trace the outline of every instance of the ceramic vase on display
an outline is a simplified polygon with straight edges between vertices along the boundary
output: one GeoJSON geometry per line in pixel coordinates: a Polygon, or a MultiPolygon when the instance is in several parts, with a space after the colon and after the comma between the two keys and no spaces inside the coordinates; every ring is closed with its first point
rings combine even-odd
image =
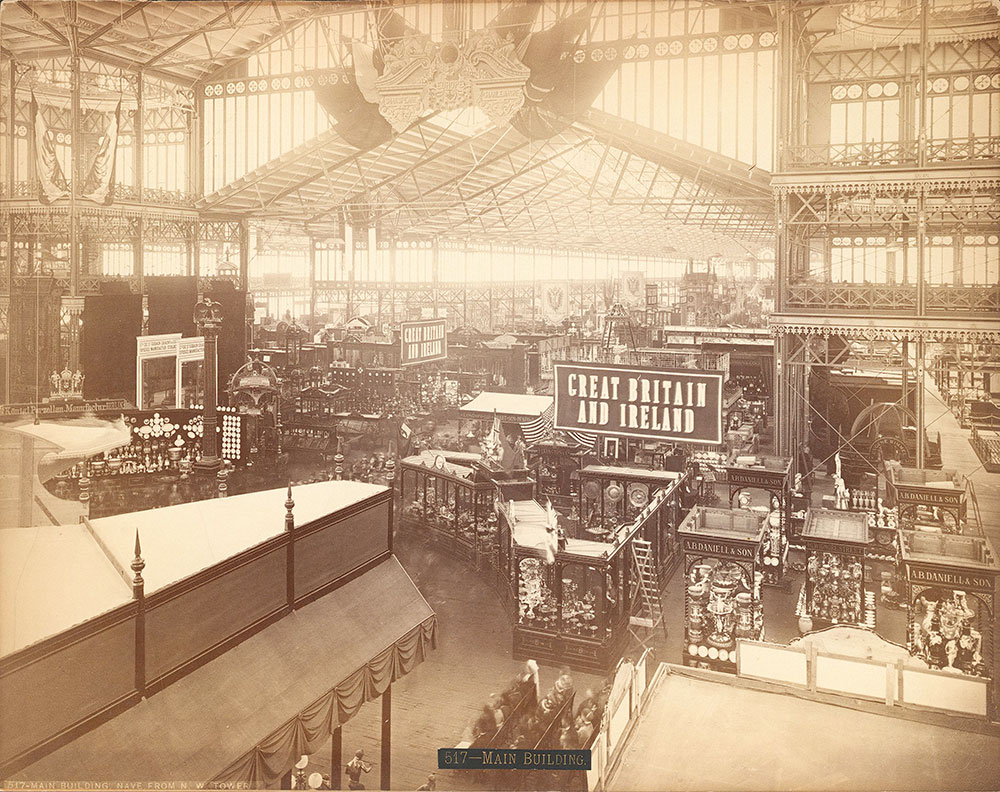
{"type": "Polygon", "coordinates": [[[709,607],[710,618],[714,621],[714,629],[708,640],[711,644],[721,647],[729,646],[732,642],[732,633],[734,618],[734,602],[733,597],[737,587],[739,571],[720,567],[715,570],[712,578],[709,607]]]}
{"type": "Polygon", "coordinates": [[[737,594],[735,598],[737,614],[736,618],[735,633],[735,638],[751,638],[753,634],[753,618],[751,596],[749,592],[742,592],[737,594]]]}
{"type": "Polygon", "coordinates": [[[732,600],[722,597],[717,597],[713,590],[713,596],[707,608],[713,629],[708,638],[708,642],[712,645],[721,648],[732,646],[733,641],[732,634],[732,628],[734,604],[732,600]]]}
{"type": "Polygon", "coordinates": [[[689,642],[701,642],[704,632],[704,609],[706,590],[704,583],[700,582],[688,586],[688,620],[687,624],[689,642]]]}

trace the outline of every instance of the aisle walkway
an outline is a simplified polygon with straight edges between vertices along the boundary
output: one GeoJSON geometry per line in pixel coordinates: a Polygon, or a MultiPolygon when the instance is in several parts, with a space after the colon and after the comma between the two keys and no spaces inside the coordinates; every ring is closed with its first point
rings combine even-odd
{"type": "MultiPolygon", "coordinates": [[[[463,738],[463,732],[474,722],[491,693],[499,693],[525,664],[512,658],[512,627],[495,593],[471,566],[427,547],[417,541],[397,534],[393,550],[438,618],[438,647],[413,671],[393,686],[392,789],[413,790],[424,783],[429,772],[437,773],[438,789],[476,789],[474,780],[468,773],[436,771],[437,749],[456,746],[463,738]]],[[[365,751],[365,760],[379,763],[380,702],[367,703],[343,728],[343,759],[345,764],[359,747],[365,751]]],[[[309,772],[330,773],[330,748],[328,742],[311,757],[309,772]]],[[[579,672],[572,673],[579,697],[588,686],[598,691],[604,679],[579,672]]],[[[540,664],[542,693],[546,692],[556,679],[558,669],[540,664]]],[[[367,789],[379,789],[378,766],[363,780],[367,789]]],[[[346,779],[341,772],[342,788],[346,788],[346,779]]]]}
{"type": "Polygon", "coordinates": [[[1000,739],[804,700],[793,696],[734,687],[730,685],[668,674],[654,691],[607,787],[612,792],[643,792],[655,790],[951,790],[1000,789],[1000,739]]]}
{"type": "Polygon", "coordinates": [[[929,437],[933,438],[940,432],[943,467],[966,475],[974,484],[985,532],[996,548],[1000,549],[1000,473],[987,472],[969,442],[970,431],[962,428],[938,392],[931,378],[925,376],[925,400],[926,428],[929,437]]]}

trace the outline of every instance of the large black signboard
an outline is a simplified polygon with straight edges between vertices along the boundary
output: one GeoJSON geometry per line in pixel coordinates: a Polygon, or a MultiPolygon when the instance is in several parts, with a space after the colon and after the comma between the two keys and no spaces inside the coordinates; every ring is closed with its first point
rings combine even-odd
{"type": "Polygon", "coordinates": [[[609,435],[656,439],[695,444],[717,444],[722,442],[722,373],[690,370],[651,369],[605,364],[555,363],[554,367],[555,385],[555,428],[609,435]]]}
{"type": "Polygon", "coordinates": [[[401,326],[401,366],[407,366],[447,359],[447,343],[446,322],[444,318],[411,322],[404,322],[401,326]]]}

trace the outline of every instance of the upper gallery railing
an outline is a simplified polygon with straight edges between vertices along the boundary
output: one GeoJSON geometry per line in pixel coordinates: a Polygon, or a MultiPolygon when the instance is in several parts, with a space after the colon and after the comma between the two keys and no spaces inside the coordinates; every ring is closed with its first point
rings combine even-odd
{"type": "MultiPolygon", "coordinates": [[[[917,143],[913,141],[880,141],[882,142],[831,144],[812,144],[788,147],[788,168],[845,167],[892,167],[915,166],[917,161],[917,143]]],[[[1000,158],[1000,137],[931,139],[927,143],[927,158],[930,163],[991,159],[1000,158]]]]}
{"type": "MultiPolygon", "coordinates": [[[[196,196],[186,192],[147,187],[142,189],[141,196],[138,187],[117,183],[114,187],[114,200],[135,203],[147,203],[166,206],[193,207],[196,196]]],[[[37,199],[40,191],[40,184],[37,180],[15,181],[12,194],[7,196],[5,189],[0,197],[8,197],[14,199],[37,199]]],[[[69,189],[69,183],[63,180],[57,180],[57,185],[67,190],[69,189]]]]}
{"type": "MultiPolygon", "coordinates": [[[[788,285],[784,308],[792,312],[839,311],[854,313],[876,314],[888,312],[915,315],[917,308],[917,286],[912,284],[871,284],[809,282],[788,285]]],[[[992,313],[1000,312],[1000,286],[977,285],[965,286],[927,284],[925,288],[927,312],[937,314],[992,313]]]]}

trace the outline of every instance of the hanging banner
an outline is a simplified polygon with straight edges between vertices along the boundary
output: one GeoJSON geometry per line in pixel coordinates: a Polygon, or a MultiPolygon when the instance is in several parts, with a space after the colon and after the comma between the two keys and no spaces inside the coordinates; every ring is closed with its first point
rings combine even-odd
{"type": "Polygon", "coordinates": [[[564,281],[549,281],[540,283],[541,313],[546,321],[557,324],[570,314],[569,301],[569,290],[568,283],[564,281]]]}
{"type": "Polygon", "coordinates": [[[631,307],[640,307],[644,305],[645,297],[645,273],[642,271],[629,271],[621,273],[619,284],[619,300],[623,305],[631,307]]]}
{"type": "Polygon", "coordinates": [[[103,205],[109,205],[113,202],[116,167],[117,147],[121,107],[121,101],[119,101],[105,134],[100,140],[98,150],[95,156],[85,182],[82,197],[103,205]]]}
{"type": "Polygon", "coordinates": [[[32,90],[30,108],[33,127],[35,164],[39,183],[39,201],[44,204],[49,204],[56,200],[67,197],[69,193],[65,186],[65,178],[59,163],[55,146],[55,136],[48,127],[40,110],[33,91],[32,90]]]}
{"type": "Polygon", "coordinates": [[[446,319],[440,318],[413,322],[405,322],[401,324],[401,366],[415,365],[440,360],[447,359],[447,342],[446,319]]]}
{"type": "Polygon", "coordinates": [[[555,392],[555,428],[570,431],[654,439],[693,444],[718,444],[722,442],[722,373],[714,371],[647,369],[607,364],[554,363],[555,392]]]}

